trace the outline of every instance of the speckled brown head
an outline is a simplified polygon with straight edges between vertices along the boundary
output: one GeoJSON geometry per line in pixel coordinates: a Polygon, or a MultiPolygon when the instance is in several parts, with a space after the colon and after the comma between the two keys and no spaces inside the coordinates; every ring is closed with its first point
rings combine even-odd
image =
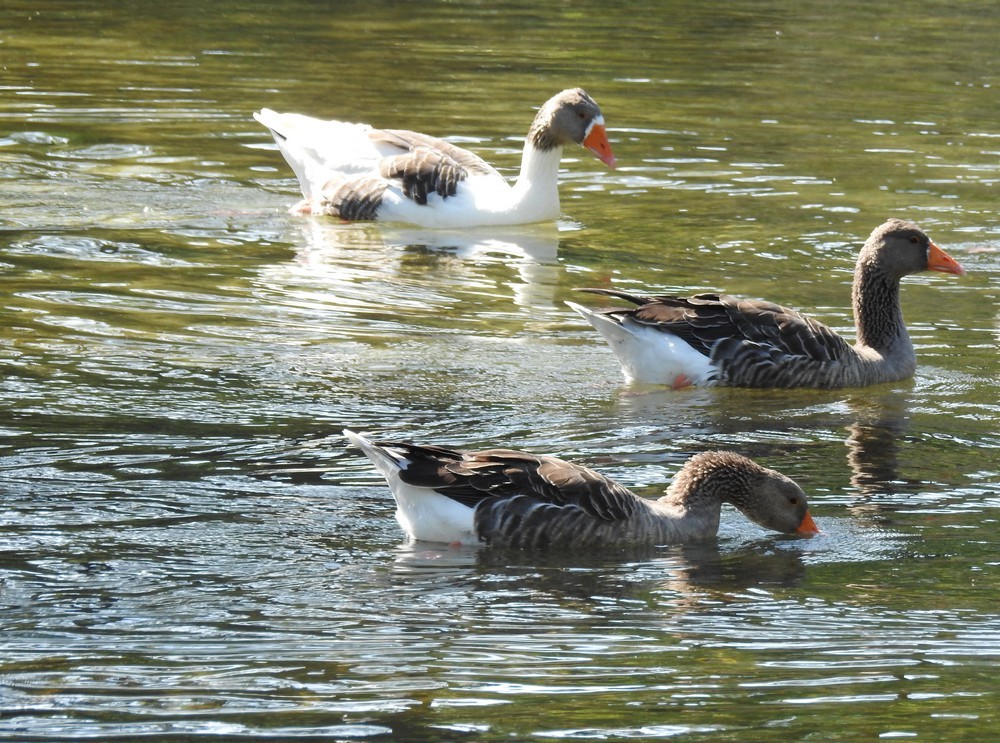
{"type": "Polygon", "coordinates": [[[676,477],[670,488],[670,493],[685,494],[688,500],[700,499],[727,502],[733,505],[754,522],[766,528],[785,533],[815,534],[819,531],[809,513],[807,500],[803,491],[794,481],[779,472],[762,466],[745,456],[728,451],[713,451],[699,454],[690,459],[676,477]]]}
{"type": "Polygon", "coordinates": [[[879,273],[889,279],[897,281],[905,276],[926,270],[930,270],[959,275],[965,275],[965,269],[932,241],[928,236],[913,223],[898,219],[891,219],[874,229],[860,252],[858,260],[858,271],[869,270],[876,266],[879,273]]]}

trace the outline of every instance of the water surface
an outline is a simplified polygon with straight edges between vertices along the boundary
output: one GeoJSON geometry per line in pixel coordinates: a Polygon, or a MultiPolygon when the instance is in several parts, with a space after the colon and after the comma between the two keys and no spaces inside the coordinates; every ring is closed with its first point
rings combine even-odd
{"type": "Polygon", "coordinates": [[[0,735],[9,740],[306,737],[334,740],[648,739],[799,740],[902,738],[983,740],[999,732],[994,662],[1000,651],[996,536],[1000,499],[997,381],[1000,140],[995,8],[990,3],[908,3],[905,18],[866,4],[783,3],[578,3],[556,11],[525,3],[213,3],[125,3],[109,8],[12,0],[0,31],[0,490],[0,735]],[[406,543],[383,482],[338,434],[345,427],[434,444],[531,448],[589,464],[645,495],[656,495],[690,453],[718,446],[743,452],[801,481],[823,533],[810,541],[765,533],[727,509],[718,544],[585,556],[505,553],[406,543]],[[911,218],[968,268],[969,276],[918,275],[907,280],[902,302],[920,362],[914,380],[857,391],[665,390],[624,385],[610,350],[563,302],[588,284],[667,293],[723,290],[797,306],[849,334],[850,279],[859,243],[889,215],[911,218]],[[582,150],[566,151],[559,224],[455,234],[297,218],[284,212],[299,196],[290,172],[250,113],[261,106],[451,135],[513,175],[533,107],[570,85],[583,85],[602,104],[620,167],[612,173],[582,150]]]}

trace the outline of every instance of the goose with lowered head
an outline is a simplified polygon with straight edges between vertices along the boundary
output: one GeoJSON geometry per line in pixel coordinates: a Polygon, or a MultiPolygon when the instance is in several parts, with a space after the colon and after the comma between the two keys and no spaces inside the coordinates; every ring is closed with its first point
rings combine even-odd
{"type": "Polygon", "coordinates": [[[346,429],[343,434],[370,459],[387,481],[397,505],[396,519],[411,538],[425,541],[530,548],[555,547],[589,549],[708,541],[717,537],[722,503],[730,503],[755,523],[778,532],[809,535],[818,533],[802,489],[791,479],[744,456],[731,452],[711,451],[692,456],[677,474],[663,497],[653,500],[639,497],[616,482],[588,468],[553,457],[505,449],[466,451],[394,441],[374,441],[346,429]]]}

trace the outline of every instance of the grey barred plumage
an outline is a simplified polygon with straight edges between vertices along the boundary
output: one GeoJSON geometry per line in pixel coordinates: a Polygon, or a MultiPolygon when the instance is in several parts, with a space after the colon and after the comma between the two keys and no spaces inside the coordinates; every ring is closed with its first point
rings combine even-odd
{"type": "Polygon", "coordinates": [[[627,372],[638,381],[673,383],[674,379],[660,378],[656,369],[634,371],[638,365],[621,354],[635,354],[634,346],[657,342],[660,333],[678,339],[707,360],[699,369],[698,384],[752,387],[800,387],[831,388],[861,386],[909,378],[916,369],[916,356],[902,317],[899,294],[900,279],[924,269],[964,275],[964,269],[911,223],[893,218],[874,230],[861,250],[856,265],[852,294],[857,340],[853,346],[827,326],[799,312],[764,300],[740,299],[729,295],[699,294],[692,297],[647,296],[610,289],[582,289],[578,290],[615,297],[636,304],[637,308],[592,310],[570,304],[608,338],[627,372]],[[645,341],[620,342],[630,334],[635,337],[646,330],[645,341]]]}
{"type": "Polygon", "coordinates": [[[476,541],[494,545],[521,548],[559,547],[573,549],[631,545],[635,546],[713,540],[718,530],[722,502],[730,503],[761,526],[781,532],[810,534],[816,532],[802,489],[790,479],[733,452],[708,452],[691,457],[676,476],[664,496],[657,500],[643,499],[614,481],[586,467],[548,456],[504,449],[468,451],[400,442],[374,442],[347,430],[344,434],[372,460],[387,480],[398,505],[397,518],[412,538],[436,541],[476,541]]]}
{"type": "MultiPolygon", "coordinates": [[[[395,129],[372,129],[368,136],[375,144],[389,144],[403,153],[419,149],[434,153],[470,173],[486,175],[499,173],[495,168],[475,153],[450,143],[442,139],[414,131],[395,129]]],[[[429,158],[426,153],[423,158],[429,158]]]]}
{"type": "Polygon", "coordinates": [[[382,203],[383,195],[387,187],[387,182],[371,178],[358,178],[324,190],[319,209],[320,213],[340,217],[346,220],[368,220],[373,219],[382,203]]]}

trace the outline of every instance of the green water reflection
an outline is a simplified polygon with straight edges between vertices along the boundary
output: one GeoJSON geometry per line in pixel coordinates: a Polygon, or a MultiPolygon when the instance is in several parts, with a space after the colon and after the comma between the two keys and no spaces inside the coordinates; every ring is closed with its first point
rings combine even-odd
{"type": "Polygon", "coordinates": [[[526,3],[249,2],[104,4],[12,1],[0,13],[0,623],[0,736],[11,740],[302,737],[423,741],[545,738],[731,740],[987,739],[998,731],[994,658],[1000,650],[996,525],[1000,496],[997,384],[1000,113],[996,40],[1000,16],[991,2],[916,2],[892,10],[873,3],[578,3],[558,9],[526,3]],[[343,427],[440,444],[520,446],[586,462],[644,494],[655,495],[691,451],[733,447],[791,475],[804,485],[823,534],[810,541],[767,535],[727,511],[719,545],[586,557],[504,554],[405,544],[382,481],[338,437],[343,427]],[[779,301],[850,333],[850,279],[859,242],[888,216],[910,217],[970,270],[967,277],[912,276],[902,302],[920,362],[915,379],[896,385],[845,391],[663,390],[625,387],[610,351],[563,303],[576,287],[610,282],[645,291],[726,291],[779,301]],[[533,108],[566,86],[583,85],[603,106],[620,168],[613,172],[568,151],[560,184],[565,217],[556,225],[456,235],[298,219],[284,212],[298,197],[293,177],[250,114],[261,106],[453,136],[513,175],[533,108]]]}

